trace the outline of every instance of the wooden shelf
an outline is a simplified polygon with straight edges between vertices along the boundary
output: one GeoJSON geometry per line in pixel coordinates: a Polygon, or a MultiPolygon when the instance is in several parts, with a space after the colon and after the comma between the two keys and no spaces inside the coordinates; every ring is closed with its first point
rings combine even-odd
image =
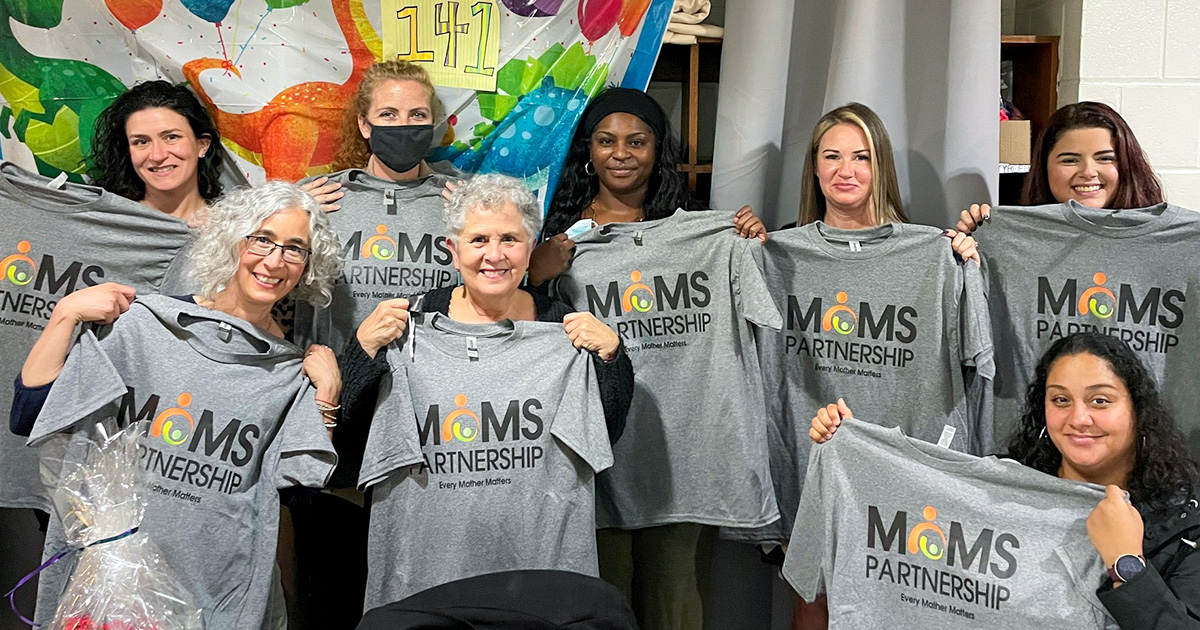
{"type": "Polygon", "coordinates": [[[712,175],[712,163],[698,158],[699,83],[719,81],[722,38],[698,37],[695,44],[663,46],[651,78],[652,81],[676,82],[681,84],[683,96],[681,135],[683,159],[677,169],[686,174],[689,189],[696,194],[700,175],[712,175]]]}
{"type": "MultiPolygon", "coordinates": [[[[1050,118],[1058,107],[1058,94],[1057,90],[1059,55],[1059,36],[1011,35],[1001,37],[1001,61],[1012,61],[1013,69],[1012,102],[1030,122],[1031,149],[1050,118]]],[[[1014,165],[1001,165],[999,200],[1001,204],[1014,204],[1018,202],[1023,181],[1029,165],[1020,165],[1023,170],[1014,165]]]]}
{"type": "Polygon", "coordinates": [[[1059,38],[1055,36],[1037,36],[1019,35],[1001,37],[1001,61],[1011,60],[1013,64],[1013,103],[1031,123],[1032,140],[1036,138],[1058,107],[1057,85],[1059,56],[1058,52],[1059,38]]]}

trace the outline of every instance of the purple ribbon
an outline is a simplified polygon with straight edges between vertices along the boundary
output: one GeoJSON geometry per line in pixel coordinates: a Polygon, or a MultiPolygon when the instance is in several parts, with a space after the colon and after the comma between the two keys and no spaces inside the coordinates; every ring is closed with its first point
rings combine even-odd
{"type": "Polygon", "coordinates": [[[135,526],[123,533],[82,546],[69,549],[56,553],[34,570],[19,580],[15,586],[5,594],[9,601],[13,613],[23,622],[35,628],[42,625],[27,618],[19,611],[15,603],[15,592],[36,576],[49,567],[68,555],[93,546],[117,541],[130,536],[137,532],[139,527],[135,526]]]}

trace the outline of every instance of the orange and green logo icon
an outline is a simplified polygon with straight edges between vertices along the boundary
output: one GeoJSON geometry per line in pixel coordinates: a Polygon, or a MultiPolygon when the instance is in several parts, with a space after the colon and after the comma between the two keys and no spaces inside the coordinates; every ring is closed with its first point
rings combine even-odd
{"type": "Polygon", "coordinates": [[[31,250],[31,244],[27,240],[22,240],[17,245],[17,253],[8,256],[0,260],[0,281],[6,280],[17,286],[23,286],[32,282],[36,274],[36,263],[27,255],[31,250]]]}
{"type": "Polygon", "coordinates": [[[835,297],[838,303],[825,311],[822,318],[822,327],[824,331],[832,330],[842,335],[849,335],[856,329],[858,318],[854,311],[846,304],[848,297],[847,292],[838,292],[835,297]]]}
{"type": "Polygon", "coordinates": [[[467,397],[463,394],[459,394],[454,397],[454,402],[457,408],[449,413],[445,418],[442,424],[442,443],[448,443],[455,439],[461,442],[473,442],[478,436],[481,429],[480,418],[472,411],[465,408],[467,397]]]}
{"type": "Polygon", "coordinates": [[[635,269],[630,275],[632,284],[625,289],[622,298],[622,308],[625,313],[635,310],[642,313],[650,311],[654,304],[655,298],[654,291],[646,284],[642,282],[642,273],[635,269]]]}
{"type": "Polygon", "coordinates": [[[940,560],[945,553],[947,545],[947,539],[943,530],[937,525],[932,522],[937,518],[937,510],[931,506],[926,506],[922,513],[925,522],[920,523],[910,531],[907,542],[907,547],[910,554],[920,553],[930,560],[940,560]]]}
{"type": "Polygon", "coordinates": [[[1082,314],[1089,313],[1100,319],[1108,319],[1116,312],[1117,300],[1113,292],[1104,286],[1107,280],[1106,274],[1098,272],[1092,277],[1095,285],[1084,291],[1080,297],[1077,310],[1082,314]]]}
{"type": "Polygon", "coordinates": [[[176,397],[178,406],[167,409],[157,415],[151,426],[150,433],[152,437],[161,437],[167,444],[176,445],[183,444],[191,434],[195,426],[193,416],[184,408],[191,404],[192,399],[189,393],[185,392],[176,397]]]}
{"type": "Polygon", "coordinates": [[[387,235],[387,227],[381,224],[376,226],[376,235],[369,237],[363,244],[361,250],[361,258],[374,258],[383,261],[390,260],[394,258],[397,252],[397,246],[396,241],[387,235]]]}

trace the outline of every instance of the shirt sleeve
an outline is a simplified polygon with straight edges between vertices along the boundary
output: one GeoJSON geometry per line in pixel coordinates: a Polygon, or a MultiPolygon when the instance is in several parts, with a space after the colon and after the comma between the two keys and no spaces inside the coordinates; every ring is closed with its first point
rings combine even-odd
{"type": "Polygon", "coordinates": [[[833,538],[833,522],[836,497],[831,496],[832,488],[825,488],[825,466],[833,446],[832,442],[813,446],[809,459],[804,486],[782,571],[785,578],[805,601],[812,602],[826,591],[825,566],[833,566],[836,542],[833,538]]]}
{"type": "MultiPolygon", "coordinates": [[[[79,337],[68,355],[60,375],[54,382],[30,433],[28,444],[35,445],[48,436],[66,430],[90,415],[122,397],[127,389],[110,356],[92,330],[86,329],[79,337]]],[[[114,334],[106,338],[106,345],[114,350],[120,345],[114,334]]]]}
{"type": "Polygon", "coordinates": [[[337,456],[315,402],[315,388],[306,383],[295,399],[283,421],[278,438],[280,442],[280,449],[277,488],[300,486],[319,488],[326,485],[337,463],[337,456]]]}
{"type": "Polygon", "coordinates": [[[592,362],[587,354],[577,355],[567,377],[567,382],[550,428],[551,434],[578,455],[597,473],[613,466],[613,457],[595,370],[592,362]]]}
{"type": "Polygon", "coordinates": [[[733,235],[737,239],[733,247],[730,274],[732,294],[736,311],[745,319],[762,327],[778,331],[782,328],[782,317],[772,298],[762,271],[762,244],[756,239],[744,239],[733,235]]]}
{"type": "Polygon", "coordinates": [[[34,423],[44,404],[52,386],[53,382],[34,387],[29,387],[24,384],[19,373],[14,380],[14,393],[12,407],[10,413],[10,432],[17,436],[28,437],[33,429],[34,423]]]}
{"type": "MultiPolygon", "coordinates": [[[[424,458],[417,432],[417,417],[411,395],[406,366],[393,364],[391,372],[381,379],[378,403],[367,440],[358,479],[358,486],[361,491],[382,481],[396,470],[424,462],[424,458]]],[[[390,363],[394,360],[389,356],[390,363]]]]}
{"type": "Polygon", "coordinates": [[[967,404],[967,417],[973,428],[972,439],[967,449],[970,453],[981,456],[993,453],[995,449],[994,438],[994,392],[993,383],[995,376],[994,350],[987,299],[983,285],[983,274],[977,266],[968,261],[961,265],[963,284],[958,315],[959,351],[967,404]]]}

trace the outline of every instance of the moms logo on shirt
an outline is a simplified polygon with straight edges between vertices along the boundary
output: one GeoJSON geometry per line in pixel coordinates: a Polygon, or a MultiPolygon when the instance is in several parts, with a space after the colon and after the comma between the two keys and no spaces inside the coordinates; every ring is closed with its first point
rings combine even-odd
{"type": "Polygon", "coordinates": [[[916,339],[918,313],[914,307],[889,304],[880,309],[864,299],[852,304],[848,292],[838,290],[831,304],[819,296],[811,298],[806,307],[802,305],[802,297],[788,295],[784,334],[784,352],[831,361],[843,361],[861,365],[818,364],[816,370],[834,373],[880,378],[884,374],[874,366],[905,368],[915,357],[914,351],[908,347],[916,339]]]}
{"type": "MultiPolygon", "coordinates": [[[[1011,592],[1007,587],[985,578],[990,577],[1003,580],[1013,577],[1017,570],[1017,559],[1014,550],[1020,549],[1020,541],[1014,534],[983,527],[976,532],[957,521],[949,521],[948,527],[938,521],[938,511],[932,506],[924,506],[919,518],[910,518],[906,511],[895,511],[889,522],[876,506],[868,506],[867,531],[867,549],[878,552],[892,552],[904,559],[866,553],[865,560],[867,578],[954,598],[965,603],[979,603],[996,610],[1010,598],[1011,592]]],[[[961,609],[956,614],[971,616],[970,611],[961,609]]]]}
{"type": "Polygon", "coordinates": [[[363,231],[356,231],[343,241],[341,253],[346,265],[337,283],[354,286],[399,287],[400,291],[354,290],[353,297],[379,300],[412,295],[451,284],[454,276],[451,268],[452,258],[446,238],[423,234],[415,243],[410,234],[398,231],[394,238],[381,223],[364,240],[363,231]]]}
{"type": "Polygon", "coordinates": [[[818,334],[825,332],[847,337],[854,336],[860,339],[867,339],[911,343],[916,338],[918,313],[914,307],[888,304],[881,310],[865,300],[858,301],[855,309],[850,303],[850,296],[843,290],[834,295],[834,302],[827,307],[822,297],[812,297],[807,307],[802,306],[801,299],[794,295],[788,295],[787,317],[785,324],[786,330],[806,331],[818,334]]]}
{"type": "Polygon", "coordinates": [[[232,493],[242,485],[245,476],[230,466],[242,469],[254,462],[261,431],[257,425],[232,418],[218,430],[215,412],[208,409],[197,410],[192,409],[194,401],[191,393],[183,392],[172,398],[174,405],[165,408],[161,395],[151,394],[142,401],[134,387],[129,387],[119,403],[118,419],[123,425],[141,421],[151,422],[147,438],[138,446],[143,469],[166,479],[187,483],[195,487],[232,493]]]}
{"type": "Polygon", "coordinates": [[[534,468],[543,456],[543,448],[538,444],[528,445],[520,443],[541,440],[546,427],[542,417],[543,403],[535,398],[510,400],[504,403],[480,402],[476,410],[469,407],[468,396],[461,393],[454,396],[452,408],[443,414],[443,407],[437,404],[429,405],[423,424],[418,422],[418,434],[421,447],[425,451],[423,468],[439,474],[534,468]],[[457,443],[471,447],[432,452],[431,446],[449,446],[457,443]],[[492,443],[517,443],[513,446],[491,447],[492,443]]]}
{"type": "MultiPolygon", "coordinates": [[[[77,260],[65,265],[62,259],[49,254],[37,255],[35,246],[29,240],[21,240],[16,245],[16,252],[0,258],[0,311],[35,316],[43,320],[48,320],[57,300],[31,294],[36,291],[53,296],[62,297],[84,287],[100,284],[106,273],[99,265],[85,265],[77,260]],[[6,286],[12,286],[14,290],[6,290],[6,286]]],[[[20,323],[15,321],[2,320],[6,323],[20,323]]]]}
{"type": "MultiPolygon", "coordinates": [[[[658,275],[648,277],[636,268],[629,273],[627,282],[614,280],[606,285],[585,285],[585,293],[589,311],[599,318],[607,320],[623,320],[616,322],[617,333],[626,339],[675,335],[704,332],[711,321],[711,314],[702,310],[710,305],[712,297],[706,272],[679,273],[675,277],[658,275]],[[659,314],[651,317],[641,317],[645,314],[659,314]]],[[[653,347],[665,347],[664,343],[653,347]]],[[[644,350],[652,346],[644,345],[644,350]]]]}
{"type": "Polygon", "coordinates": [[[394,237],[388,233],[388,227],[380,223],[372,230],[370,235],[364,239],[362,230],[356,231],[343,241],[342,258],[348,261],[367,260],[407,262],[417,262],[429,264],[449,265],[452,260],[451,252],[445,238],[426,234],[422,235],[414,242],[410,234],[399,230],[394,237]]]}
{"type": "Polygon", "coordinates": [[[1183,305],[1187,296],[1180,290],[1152,287],[1146,290],[1135,289],[1132,285],[1115,281],[1103,272],[1096,272],[1087,281],[1082,283],[1073,278],[1062,281],[1056,281],[1044,276],[1038,278],[1037,309],[1036,334],[1038,338],[1052,339],[1084,331],[1098,331],[1118,337],[1130,344],[1135,351],[1166,353],[1180,342],[1171,331],[1182,325],[1184,318],[1183,305]],[[1060,321],[1064,315],[1075,319],[1071,321],[1060,321]]]}

